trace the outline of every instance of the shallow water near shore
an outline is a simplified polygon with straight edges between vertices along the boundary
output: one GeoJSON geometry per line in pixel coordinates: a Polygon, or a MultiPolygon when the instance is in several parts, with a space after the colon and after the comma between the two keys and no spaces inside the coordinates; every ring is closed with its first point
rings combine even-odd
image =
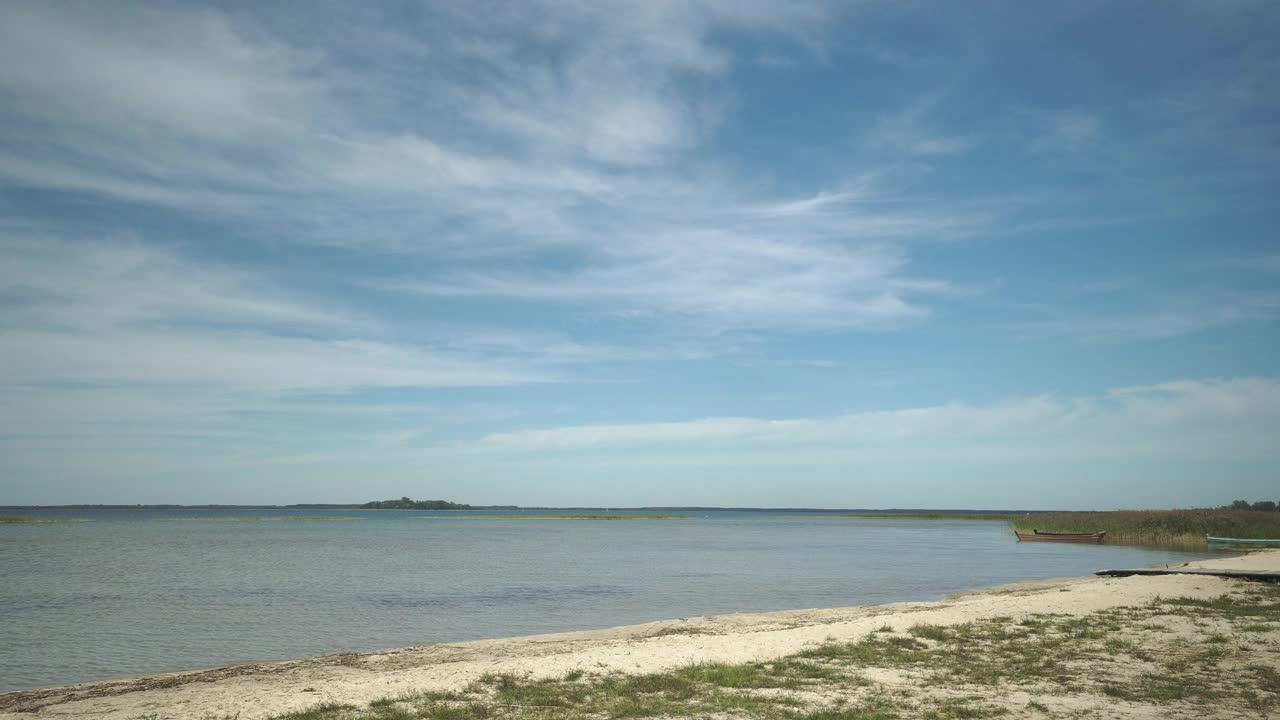
{"type": "Polygon", "coordinates": [[[433,643],[608,627],[685,616],[939,599],[946,593],[1028,579],[1085,575],[1099,569],[1201,559],[1210,554],[1132,547],[1016,543],[1003,522],[850,518],[811,513],[691,511],[689,519],[516,521],[496,518],[449,523],[446,519],[493,512],[222,510],[22,510],[2,514],[27,517],[76,517],[96,522],[0,524],[0,692],[230,663],[433,643]],[[359,519],[340,522],[224,522],[229,517],[327,516],[359,519]],[[175,517],[208,522],[158,522],[175,517]]]}

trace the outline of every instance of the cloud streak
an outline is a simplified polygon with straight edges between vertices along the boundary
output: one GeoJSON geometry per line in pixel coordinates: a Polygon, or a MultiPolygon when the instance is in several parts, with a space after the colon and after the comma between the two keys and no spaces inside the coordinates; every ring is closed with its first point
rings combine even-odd
{"type": "Polygon", "coordinates": [[[1280,426],[1280,381],[1269,378],[1244,378],[1224,380],[1183,380],[1154,385],[1119,388],[1103,396],[1060,399],[1049,396],[1030,397],[984,407],[957,403],[900,410],[861,412],[826,418],[769,419],[741,417],[716,417],[674,422],[575,426],[493,433],[468,447],[476,452],[566,452],[614,448],[657,448],[749,446],[755,449],[805,447],[880,450],[888,447],[911,450],[993,442],[1000,447],[1018,447],[1026,444],[1073,445],[1086,437],[1089,443],[1132,442],[1153,430],[1206,426],[1239,428],[1239,424],[1255,420],[1263,425],[1248,430],[1242,438],[1257,440],[1280,426]]]}
{"type": "Polygon", "coordinates": [[[0,351],[6,358],[3,383],[10,386],[79,384],[177,386],[273,392],[296,390],[335,391],[362,387],[504,385],[548,380],[551,372],[494,356],[483,358],[455,348],[423,347],[379,339],[377,323],[326,304],[291,296],[251,272],[195,262],[173,251],[135,242],[69,242],[52,235],[19,235],[0,238],[7,261],[0,272],[0,293],[11,307],[0,321],[0,351]]]}

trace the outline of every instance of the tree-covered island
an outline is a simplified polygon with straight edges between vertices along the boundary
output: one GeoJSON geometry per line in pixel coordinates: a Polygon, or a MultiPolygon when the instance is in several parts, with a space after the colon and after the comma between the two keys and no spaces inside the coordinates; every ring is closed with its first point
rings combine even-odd
{"type": "Polygon", "coordinates": [[[456,503],[442,500],[427,500],[417,501],[407,497],[403,497],[397,500],[372,501],[359,506],[362,509],[385,509],[408,510],[465,510],[476,509],[472,505],[456,503]]]}

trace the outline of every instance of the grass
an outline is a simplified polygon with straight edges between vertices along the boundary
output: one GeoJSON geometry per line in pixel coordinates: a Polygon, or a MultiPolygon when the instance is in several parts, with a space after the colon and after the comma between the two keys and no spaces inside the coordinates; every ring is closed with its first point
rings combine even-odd
{"type": "Polygon", "coordinates": [[[1046,532],[1107,532],[1106,542],[1142,544],[1201,549],[1206,548],[1206,536],[1245,538],[1280,538],[1280,512],[1222,509],[1173,510],[1049,513],[1016,517],[1012,522],[1019,531],[1039,530],[1046,532]]]}
{"type": "Polygon", "coordinates": [[[693,516],[680,514],[566,514],[562,515],[481,515],[459,516],[422,516],[422,519],[476,520],[646,520],[687,519],[693,516]]]}
{"type": "Polygon", "coordinates": [[[1236,639],[1263,618],[1280,618],[1280,587],[1258,586],[1213,599],[1166,598],[1138,607],[1119,607],[1082,617],[1042,614],[1022,618],[996,617],[955,625],[920,624],[900,632],[885,626],[854,642],[828,642],[800,653],[767,662],[697,664],[664,672],[634,675],[576,670],[563,676],[543,678],[497,674],[484,675],[459,692],[412,694],[374,702],[366,708],[329,704],[279,717],[275,720],[451,720],[589,718],[604,720],[707,717],[768,720],[884,720],[1075,716],[1083,707],[1087,716],[1106,716],[1117,700],[1132,703],[1139,709],[1170,717],[1263,716],[1280,708],[1280,660],[1270,641],[1252,645],[1236,639]],[[1143,630],[1151,622],[1186,616],[1196,629],[1188,637],[1168,637],[1143,630]],[[889,686],[869,678],[897,676],[889,686]]]}
{"type": "Polygon", "coordinates": [[[216,522],[262,522],[285,521],[343,521],[362,520],[362,517],[337,516],[232,516],[228,517],[189,517],[157,518],[164,521],[193,521],[216,522]]]}
{"type": "Polygon", "coordinates": [[[93,522],[93,519],[65,518],[39,518],[17,517],[0,517],[0,524],[24,524],[47,523],[66,523],[93,522]]]}

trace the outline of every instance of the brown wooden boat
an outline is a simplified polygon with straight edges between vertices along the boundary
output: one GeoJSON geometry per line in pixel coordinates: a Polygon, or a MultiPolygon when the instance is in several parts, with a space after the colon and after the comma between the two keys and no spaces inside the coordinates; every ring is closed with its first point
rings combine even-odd
{"type": "Polygon", "coordinates": [[[1042,532],[1034,530],[1030,533],[1015,531],[1018,541],[1057,542],[1096,544],[1102,543],[1106,532],[1088,533],[1064,533],[1042,532]]]}

